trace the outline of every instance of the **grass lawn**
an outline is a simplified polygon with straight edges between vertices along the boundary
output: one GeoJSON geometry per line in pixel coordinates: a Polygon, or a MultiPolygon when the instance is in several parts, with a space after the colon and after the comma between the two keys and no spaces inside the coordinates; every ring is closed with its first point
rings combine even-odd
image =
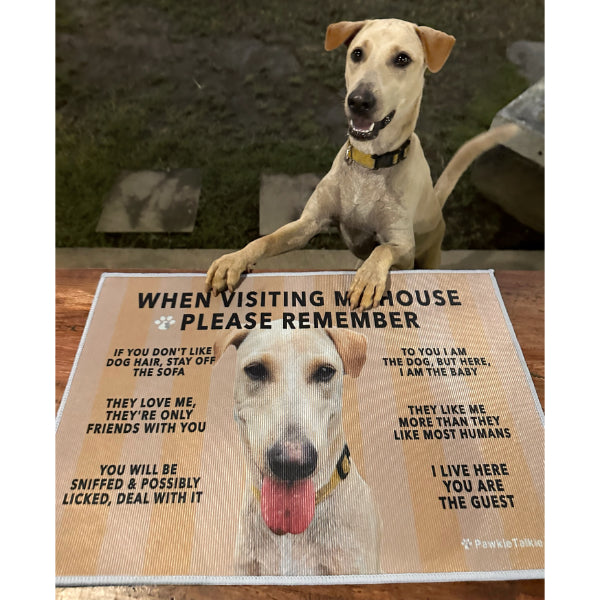
{"type": "MultiPolygon", "coordinates": [[[[63,247],[238,248],[258,236],[258,202],[260,173],[325,173],[346,136],[342,104],[344,92],[344,50],[327,53],[323,48],[326,26],[333,21],[383,17],[397,17],[452,33],[458,40],[446,65],[440,73],[427,75],[420,120],[417,128],[435,180],[460,143],[489,126],[494,113],[529,86],[505,57],[506,47],[516,39],[543,40],[543,0],[422,0],[418,2],[306,0],[291,2],[281,0],[225,2],[158,0],[57,0],[56,139],[56,246],[63,247]],[[104,198],[122,170],[201,168],[204,177],[195,231],[185,234],[108,234],[95,232],[104,198]]],[[[445,207],[448,225],[444,248],[542,248],[543,237],[519,224],[477,193],[465,175],[445,207]]],[[[338,236],[322,235],[311,242],[311,248],[343,248],[338,236]]]]}

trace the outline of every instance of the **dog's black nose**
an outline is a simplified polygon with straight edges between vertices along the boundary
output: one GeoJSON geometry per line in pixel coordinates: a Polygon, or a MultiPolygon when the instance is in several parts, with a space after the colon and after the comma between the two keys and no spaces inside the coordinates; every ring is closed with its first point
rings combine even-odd
{"type": "Polygon", "coordinates": [[[285,481],[296,481],[308,477],[315,471],[317,462],[317,452],[312,443],[307,440],[301,441],[279,441],[269,448],[267,452],[267,458],[269,466],[274,475],[285,481]]]}
{"type": "Polygon", "coordinates": [[[350,110],[356,114],[364,115],[370,112],[374,109],[376,103],[376,99],[373,93],[367,87],[359,86],[349,95],[347,100],[350,110]]]}

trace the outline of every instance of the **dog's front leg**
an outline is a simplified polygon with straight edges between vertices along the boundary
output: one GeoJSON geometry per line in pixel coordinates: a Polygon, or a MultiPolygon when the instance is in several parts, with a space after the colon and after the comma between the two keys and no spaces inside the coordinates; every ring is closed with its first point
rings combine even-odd
{"type": "Polygon", "coordinates": [[[415,247],[412,232],[396,242],[390,242],[377,246],[357,271],[349,290],[350,305],[352,309],[366,310],[378,305],[387,286],[388,273],[391,267],[395,266],[400,269],[412,269],[414,265],[415,247]]]}
{"type": "Polygon", "coordinates": [[[321,181],[309,199],[299,219],[283,226],[274,232],[251,242],[241,250],[223,256],[212,263],[207,273],[206,288],[216,294],[228,288],[230,292],[235,288],[243,272],[247,271],[261,258],[273,256],[303,247],[316,235],[331,223],[339,202],[339,187],[332,170],[328,175],[321,181]]]}
{"type": "Polygon", "coordinates": [[[296,221],[285,225],[273,233],[253,241],[240,250],[223,256],[213,262],[207,272],[206,289],[216,294],[226,289],[233,291],[240,279],[242,273],[251,269],[254,264],[261,258],[272,256],[302,247],[313,237],[320,232],[322,226],[320,222],[314,219],[303,216],[296,221]]]}

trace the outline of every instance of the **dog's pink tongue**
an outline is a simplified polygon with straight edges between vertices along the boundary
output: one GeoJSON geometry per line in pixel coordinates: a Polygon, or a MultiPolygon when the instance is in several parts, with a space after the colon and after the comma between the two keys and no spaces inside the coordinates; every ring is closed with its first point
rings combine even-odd
{"type": "Polygon", "coordinates": [[[298,534],[303,532],[309,525],[314,515],[315,507],[315,492],[313,482],[309,479],[305,479],[291,483],[266,477],[263,480],[261,496],[261,513],[266,524],[273,532],[279,535],[287,533],[298,534]]]}

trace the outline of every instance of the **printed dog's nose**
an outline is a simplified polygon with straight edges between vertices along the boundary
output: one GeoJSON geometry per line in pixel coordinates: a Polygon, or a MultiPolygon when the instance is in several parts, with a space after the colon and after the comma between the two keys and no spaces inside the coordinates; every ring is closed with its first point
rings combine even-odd
{"type": "Polygon", "coordinates": [[[367,88],[359,85],[348,97],[348,106],[353,113],[363,115],[368,113],[374,109],[376,103],[376,99],[373,93],[367,88]]]}
{"type": "Polygon", "coordinates": [[[283,480],[288,481],[296,481],[308,477],[315,471],[317,462],[317,453],[315,448],[311,442],[306,440],[302,441],[279,441],[269,448],[267,452],[267,458],[270,468],[274,475],[283,480]]]}

